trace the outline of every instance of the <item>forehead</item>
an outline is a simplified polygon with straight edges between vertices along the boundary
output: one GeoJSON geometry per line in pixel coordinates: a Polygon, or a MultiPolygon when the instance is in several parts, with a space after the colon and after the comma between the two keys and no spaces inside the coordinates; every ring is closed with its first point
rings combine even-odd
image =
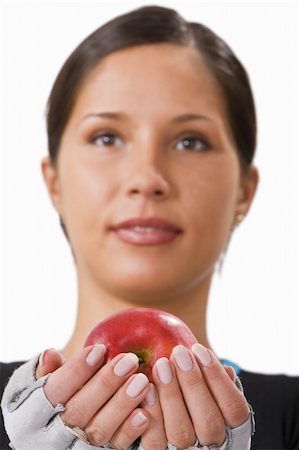
{"type": "Polygon", "coordinates": [[[124,110],[129,113],[138,115],[140,119],[145,119],[166,117],[175,111],[180,112],[196,111],[226,121],[226,111],[224,98],[220,87],[207,67],[198,51],[194,48],[172,44],[158,44],[137,46],[115,52],[107,56],[91,70],[84,80],[78,95],[72,116],[76,118],[102,109],[109,110],[124,110]]]}

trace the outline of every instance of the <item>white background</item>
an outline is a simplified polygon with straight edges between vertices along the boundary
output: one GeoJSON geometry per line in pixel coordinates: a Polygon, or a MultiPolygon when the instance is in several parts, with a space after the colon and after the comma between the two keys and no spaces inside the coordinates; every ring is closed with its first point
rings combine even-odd
{"type": "Polygon", "coordinates": [[[2,19],[1,144],[1,256],[1,337],[0,360],[7,361],[29,358],[41,350],[51,347],[62,348],[70,336],[74,322],[76,307],[76,280],[72,257],[45,189],[40,171],[40,160],[47,152],[44,112],[47,98],[55,78],[65,59],[84,38],[106,21],[117,15],[147,4],[155,4],[174,8],[188,20],[200,22],[210,27],[228,42],[248,70],[256,100],[259,128],[256,162],[261,174],[259,190],[249,215],[233,237],[221,277],[214,280],[208,315],[209,336],[214,350],[220,356],[232,359],[247,370],[269,373],[299,374],[299,332],[297,275],[298,271],[298,139],[296,130],[298,125],[297,97],[298,59],[296,2],[227,2],[183,2],[156,1],[95,2],[13,2],[2,2],[2,19]]]}

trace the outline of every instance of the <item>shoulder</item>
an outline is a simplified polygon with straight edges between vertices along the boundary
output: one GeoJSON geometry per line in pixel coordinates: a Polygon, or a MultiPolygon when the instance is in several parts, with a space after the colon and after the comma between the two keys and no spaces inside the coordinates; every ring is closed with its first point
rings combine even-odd
{"type": "Polygon", "coordinates": [[[239,377],[243,385],[245,396],[255,412],[255,417],[257,428],[256,435],[252,441],[259,445],[252,448],[270,448],[273,444],[282,446],[273,448],[299,448],[299,376],[292,376],[284,374],[265,374],[252,372],[241,370],[239,377]]]}
{"type": "Polygon", "coordinates": [[[239,375],[249,402],[251,399],[261,404],[265,401],[269,404],[275,405],[280,408],[280,412],[285,411],[289,412],[293,408],[299,413],[299,376],[292,376],[284,374],[265,374],[246,371],[242,370],[239,375]]]}
{"type": "Polygon", "coordinates": [[[276,398],[287,395],[288,393],[293,395],[297,393],[299,396],[299,376],[294,376],[283,374],[268,374],[258,373],[241,370],[239,376],[243,384],[245,384],[250,392],[258,392],[260,396],[267,395],[267,393],[275,391],[275,396],[276,398]]]}

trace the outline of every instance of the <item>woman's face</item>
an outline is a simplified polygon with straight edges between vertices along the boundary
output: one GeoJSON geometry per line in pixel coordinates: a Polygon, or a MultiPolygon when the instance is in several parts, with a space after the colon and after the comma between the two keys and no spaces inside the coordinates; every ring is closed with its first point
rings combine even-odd
{"type": "Polygon", "coordinates": [[[237,213],[247,208],[237,155],[222,95],[218,86],[194,49],[170,44],[157,44],[131,48],[108,55],[89,75],[82,87],[61,141],[57,170],[54,176],[54,186],[49,189],[56,207],[66,226],[75,257],[80,282],[98,287],[106,292],[140,302],[167,297],[175,297],[197,288],[203,280],[213,272],[213,267],[227,241],[237,213]]]}

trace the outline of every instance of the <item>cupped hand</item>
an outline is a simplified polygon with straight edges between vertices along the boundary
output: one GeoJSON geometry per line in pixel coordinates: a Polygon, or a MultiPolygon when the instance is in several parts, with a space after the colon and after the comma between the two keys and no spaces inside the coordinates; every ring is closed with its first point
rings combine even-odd
{"type": "MultiPolygon", "coordinates": [[[[175,442],[179,439],[172,435],[175,434],[175,425],[168,428],[167,434],[164,425],[163,414],[158,394],[154,384],[150,384],[147,394],[141,405],[143,410],[136,409],[133,413],[133,417],[139,410],[143,415],[146,410],[145,416],[150,417],[150,426],[147,420],[144,425],[136,428],[130,424],[131,417],[128,418],[118,429],[110,440],[110,444],[117,448],[127,448],[142,432],[142,444],[145,449],[149,449],[154,448],[158,450],[165,450],[169,438],[171,442],[175,442]]],[[[44,354],[36,370],[36,379],[55,371],[65,363],[61,354],[54,349],[48,349],[44,354]]],[[[233,383],[235,381],[236,375],[233,368],[227,366],[222,366],[233,383]]],[[[195,430],[193,429],[191,435],[191,439],[185,439],[181,433],[180,441],[185,440],[190,444],[195,435],[195,430]]],[[[172,366],[172,371],[174,377],[176,373],[175,366],[172,366]]],[[[160,391],[163,390],[163,383],[160,387],[160,391]]],[[[183,405],[183,412],[186,406],[183,405]]],[[[159,386],[159,377],[157,383],[159,386]]],[[[189,356],[192,358],[192,354],[189,356]]],[[[172,420],[170,416],[170,422],[172,420]]]]}
{"type": "Polygon", "coordinates": [[[202,446],[215,444],[220,447],[226,439],[225,426],[235,428],[242,424],[248,419],[250,411],[246,398],[234,383],[236,375],[233,369],[222,365],[213,353],[196,343],[191,352],[182,346],[178,346],[173,349],[170,359],[162,358],[156,362],[153,371],[155,386],[151,386],[145,400],[142,405],[150,416],[151,420],[150,426],[143,432],[141,443],[144,449],[151,449],[164,450],[166,442],[170,442],[177,448],[187,448],[193,445],[197,439],[202,446]],[[164,421],[164,427],[160,426],[164,421]]]}
{"type": "Polygon", "coordinates": [[[143,373],[136,374],[138,367],[138,357],[131,353],[117,355],[113,360],[104,365],[105,346],[96,344],[85,348],[75,357],[63,363],[61,356],[53,349],[48,350],[43,356],[43,365],[39,364],[36,370],[36,379],[47,374],[47,369],[51,372],[44,386],[45,394],[50,402],[55,407],[59,402],[65,406],[65,410],[61,415],[63,421],[69,426],[83,429],[91,445],[101,446],[107,443],[115,449],[126,449],[145,431],[149,424],[149,414],[139,406],[146,396],[149,386],[149,381],[143,373]]]}

